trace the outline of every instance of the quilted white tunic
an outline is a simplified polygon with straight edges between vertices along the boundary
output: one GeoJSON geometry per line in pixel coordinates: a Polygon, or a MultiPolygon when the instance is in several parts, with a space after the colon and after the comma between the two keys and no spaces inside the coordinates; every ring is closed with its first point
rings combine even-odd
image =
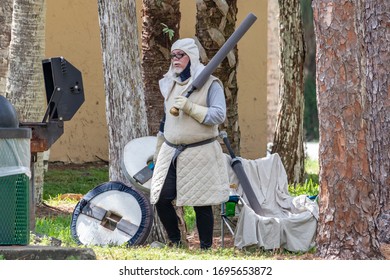
{"type": "MultiPolygon", "coordinates": [[[[226,162],[222,149],[217,140],[200,146],[188,147],[177,156],[176,166],[177,182],[176,186],[177,190],[176,205],[181,206],[185,205],[192,206],[196,206],[217,205],[228,200],[229,196],[229,189],[228,176],[226,162]]],[[[175,97],[181,95],[185,95],[189,90],[193,80],[199,75],[204,68],[199,59],[199,51],[193,39],[183,39],[175,42],[171,49],[182,49],[190,58],[191,63],[190,67],[191,77],[182,83],[172,69],[172,63],[169,70],[159,82],[161,92],[164,98],[166,111],[173,106],[175,97]]],[[[200,123],[181,110],[178,118],[167,113],[164,128],[164,136],[166,140],[175,145],[184,144],[191,144],[217,137],[218,135],[218,125],[208,125],[200,123]]],[[[176,149],[165,143],[161,146],[156,162],[151,184],[151,204],[157,203],[162,188],[176,149]]],[[[223,86],[217,78],[210,76],[203,86],[192,93],[188,98],[192,102],[199,105],[207,107],[207,97],[210,86],[215,80],[223,86]]]]}
{"type": "MultiPolygon", "coordinates": [[[[195,206],[216,205],[228,200],[229,196],[229,187],[226,164],[226,161],[223,155],[221,147],[217,140],[213,142],[199,147],[188,148],[183,151],[177,159],[177,191],[176,206],[195,206]]],[[[175,149],[164,143],[160,150],[151,184],[151,204],[157,203],[163,185],[174,153],[175,149]]]]}
{"type": "MultiPolygon", "coordinates": [[[[182,151],[177,158],[176,166],[177,180],[177,194],[176,205],[181,206],[185,205],[194,206],[216,205],[228,200],[229,194],[229,188],[227,168],[220,144],[216,140],[210,143],[194,147],[189,147],[182,151]]],[[[165,131],[164,135],[167,141],[176,145],[181,144],[189,144],[198,142],[217,137],[218,133],[218,129],[217,125],[212,126],[201,124],[180,110],[180,115],[177,117],[167,114],[165,124],[165,131]]],[[[154,204],[157,202],[176,148],[170,146],[164,142],[161,148],[157,159],[151,184],[151,203],[154,204]]],[[[189,98],[192,102],[201,105],[206,106],[207,92],[212,82],[217,79],[211,76],[204,86],[199,90],[193,93],[189,98]]],[[[166,99],[166,105],[169,109],[173,104],[173,100],[175,96],[185,93],[188,87],[188,83],[176,83],[170,94],[166,99]]]]}

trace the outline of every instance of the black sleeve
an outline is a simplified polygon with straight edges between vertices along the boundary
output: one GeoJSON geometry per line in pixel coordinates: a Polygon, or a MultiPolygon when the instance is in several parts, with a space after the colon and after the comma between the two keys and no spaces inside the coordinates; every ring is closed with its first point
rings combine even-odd
{"type": "Polygon", "coordinates": [[[165,112],[160,123],[159,131],[163,133],[164,133],[164,129],[165,123],[166,115],[165,112]]]}

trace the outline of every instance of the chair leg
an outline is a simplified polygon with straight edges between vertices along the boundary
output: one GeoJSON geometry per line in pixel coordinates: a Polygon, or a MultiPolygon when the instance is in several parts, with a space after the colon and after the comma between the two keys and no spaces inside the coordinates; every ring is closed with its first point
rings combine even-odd
{"type": "Polygon", "coordinates": [[[223,219],[226,226],[230,232],[233,237],[234,237],[234,231],[230,224],[232,222],[225,216],[223,216],[222,219],[223,219]]]}
{"type": "Polygon", "coordinates": [[[221,247],[224,248],[224,217],[223,219],[224,215],[224,203],[222,203],[221,206],[221,247]]]}
{"type": "Polygon", "coordinates": [[[233,237],[234,237],[234,231],[231,226],[230,223],[232,222],[226,216],[225,209],[225,205],[223,202],[221,205],[221,248],[224,248],[224,241],[225,229],[225,225],[233,237]]]}

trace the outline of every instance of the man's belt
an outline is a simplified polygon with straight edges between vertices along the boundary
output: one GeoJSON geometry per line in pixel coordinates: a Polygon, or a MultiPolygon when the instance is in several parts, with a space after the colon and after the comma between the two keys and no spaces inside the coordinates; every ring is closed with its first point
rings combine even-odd
{"type": "Polygon", "coordinates": [[[215,137],[201,141],[189,144],[181,144],[177,145],[165,140],[165,143],[169,146],[175,148],[175,153],[172,159],[172,163],[174,163],[179,154],[185,150],[185,149],[199,146],[211,143],[217,139],[217,137],[215,137]]]}

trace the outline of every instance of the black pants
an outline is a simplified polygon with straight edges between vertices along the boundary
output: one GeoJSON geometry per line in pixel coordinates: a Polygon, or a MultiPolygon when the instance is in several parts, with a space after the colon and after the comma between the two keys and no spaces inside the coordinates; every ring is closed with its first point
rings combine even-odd
{"type": "MultiPolygon", "coordinates": [[[[176,170],[175,166],[172,162],[160,194],[160,197],[156,205],[157,212],[171,242],[177,244],[181,241],[181,235],[178,224],[178,218],[172,202],[176,197],[177,192],[176,189],[176,170]]],[[[196,217],[196,223],[199,235],[201,249],[207,249],[212,246],[213,238],[213,227],[214,221],[212,207],[210,206],[194,206],[196,217]]]]}

